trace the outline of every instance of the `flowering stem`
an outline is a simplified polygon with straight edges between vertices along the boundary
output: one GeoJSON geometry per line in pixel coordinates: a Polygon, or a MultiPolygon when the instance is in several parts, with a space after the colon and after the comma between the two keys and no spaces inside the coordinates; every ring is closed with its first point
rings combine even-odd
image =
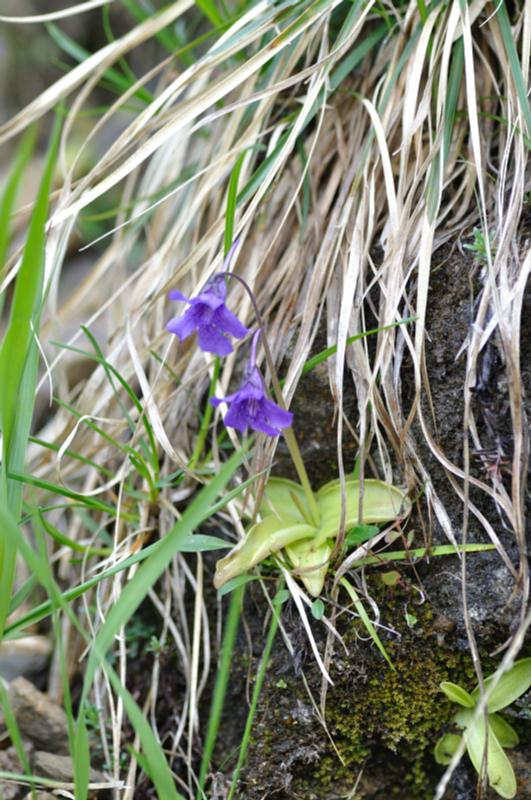
{"type": "MultiPolygon", "coordinates": [[[[203,450],[214,409],[211,405],[207,402],[192,455],[187,467],[191,470],[195,469],[203,450]]],[[[213,397],[215,393],[215,388],[219,377],[221,360],[218,356],[214,361],[214,365],[212,377],[210,384],[208,398],[213,397]]]]}
{"type": "MultiPolygon", "coordinates": [[[[315,497],[293,429],[289,427],[282,431],[293,463],[305,494],[313,525],[317,527],[320,522],[320,514],[315,497]]],[[[251,288],[241,277],[231,272],[226,271],[222,273],[230,279],[234,278],[244,287],[250,298],[260,330],[266,360],[271,377],[275,396],[279,406],[285,410],[287,409],[273,359],[267,339],[263,332],[264,328],[262,317],[251,288]]]]}
{"type": "MultiPolygon", "coordinates": [[[[208,432],[213,413],[213,407],[207,402],[206,408],[204,413],[198,435],[192,455],[188,465],[189,469],[193,470],[197,464],[201,456],[208,432]]],[[[209,389],[208,399],[214,396],[216,387],[220,372],[221,359],[217,356],[214,361],[214,367],[209,389]]],[[[223,271],[228,267],[236,249],[239,243],[237,238],[230,246],[230,241],[225,241],[225,254],[223,264],[223,271]]],[[[241,162],[237,168],[237,176],[241,167],[241,162]]]]}

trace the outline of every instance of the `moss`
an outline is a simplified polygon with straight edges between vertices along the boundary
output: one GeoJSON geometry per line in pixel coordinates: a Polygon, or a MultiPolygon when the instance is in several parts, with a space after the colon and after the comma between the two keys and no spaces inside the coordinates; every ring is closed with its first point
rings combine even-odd
{"type": "Polygon", "coordinates": [[[326,784],[331,780],[352,779],[352,773],[365,762],[368,770],[380,760],[396,766],[400,779],[386,790],[387,796],[423,798],[432,796],[434,777],[433,747],[442,732],[450,726],[455,709],[440,691],[439,685],[444,679],[473,686],[475,677],[469,652],[456,650],[446,646],[446,637],[440,633],[444,626],[427,604],[416,610],[417,624],[412,630],[403,623],[404,596],[395,590],[395,598],[385,598],[386,614],[393,607],[400,610],[400,617],[395,620],[395,627],[400,633],[400,639],[387,642],[386,647],[396,669],[391,669],[377,658],[373,648],[362,647],[355,640],[356,631],[353,627],[346,635],[347,647],[358,652],[370,650],[370,661],[365,657],[361,673],[339,683],[335,691],[330,693],[327,709],[327,722],[345,766],[338,766],[337,759],[330,752],[322,758],[315,777],[326,784]]]}
{"type": "MultiPolygon", "coordinates": [[[[343,764],[312,715],[308,699],[301,686],[300,678],[282,675],[286,689],[274,686],[280,674],[272,674],[262,702],[262,712],[247,776],[259,766],[250,783],[256,785],[256,795],[248,782],[244,795],[248,799],[260,796],[261,776],[268,775],[268,797],[333,798],[350,791],[363,766],[363,775],[356,798],[407,798],[414,800],[430,799],[440,771],[433,760],[433,748],[440,735],[450,727],[455,708],[438,688],[442,680],[452,680],[472,689],[476,681],[469,651],[458,649],[453,632],[428,604],[415,608],[416,626],[409,629],[404,617],[404,607],[411,599],[406,586],[390,588],[371,588],[383,594],[378,600],[385,609],[387,625],[392,625],[399,636],[388,636],[385,645],[395,667],[394,672],[383,661],[377,650],[366,641],[366,631],[351,621],[341,632],[349,652],[348,658],[336,651],[332,674],[334,686],[327,691],[326,722],[343,764]],[[310,723],[300,709],[309,707],[310,723]]],[[[311,665],[313,696],[319,697],[320,677],[311,665]]],[[[492,665],[486,658],[483,665],[487,673],[492,665]]]]}

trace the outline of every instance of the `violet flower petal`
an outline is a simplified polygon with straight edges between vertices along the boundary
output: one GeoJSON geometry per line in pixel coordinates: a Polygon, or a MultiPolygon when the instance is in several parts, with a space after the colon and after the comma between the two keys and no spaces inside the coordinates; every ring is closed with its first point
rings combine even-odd
{"type": "Polygon", "coordinates": [[[279,406],[273,402],[267,399],[265,399],[262,406],[262,410],[268,421],[277,428],[283,428],[290,427],[293,421],[293,414],[287,410],[279,406]]]}
{"type": "Polygon", "coordinates": [[[222,401],[230,405],[223,422],[227,427],[231,427],[244,432],[249,428],[275,437],[292,424],[293,417],[292,413],[282,408],[266,397],[264,386],[259,370],[254,366],[250,370],[240,389],[232,395],[225,398],[211,398],[210,403],[216,408],[222,401]]]}
{"type": "Polygon", "coordinates": [[[197,323],[196,316],[193,309],[189,309],[180,317],[174,317],[167,323],[166,328],[168,331],[178,336],[181,341],[185,339],[195,331],[197,327],[197,323]]]}
{"type": "Polygon", "coordinates": [[[216,354],[219,356],[225,356],[232,352],[233,348],[230,342],[213,323],[205,324],[200,323],[198,327],[198,341],[200,349],[204,352],[208,352],[216,354]]]}
{"type": "Polygon", "coordinates": [[[179,290],[173,290],[168,294],[171,299],[187,302],[189,307],[182,316],[171,319],[167,326],[168,330],[183,340],[196,331],[198,335],[199,346],[203,351],[225,356],[232,352],[232,345],[227,335],[239,339],[246,335],[248,330],[225,305],[226,289],[224,276],[217,275],[210,280],[199,295],[190,299],[185,297],[179,290]]]}
{"type": "Polygon", "coordinates": [[[215,320],[217,325],[227,333],[238,339],[242,338],[250,331],[224,304],[215,311],[215,320]]]}
{"type": "Polygon", "coordinates": [[[186,302],[190,302],[189,298],[188,298],[182,294],[179,290],[172,290],[168,292],[168,297],[170,300],[186,302]]]}

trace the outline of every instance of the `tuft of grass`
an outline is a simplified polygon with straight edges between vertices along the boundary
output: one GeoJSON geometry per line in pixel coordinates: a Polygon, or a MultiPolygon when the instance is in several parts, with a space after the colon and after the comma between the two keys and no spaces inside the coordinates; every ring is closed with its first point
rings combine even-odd
{"type": "MultiPolygon", "coordinates": [[[[528,598],[523,492],[527,452],[520,344],[523,298],[531,261],[517,247],[527,193],[531,115],[526,89],[530,34],[523,7],[452,4],[305,0],[272,4],[180,0],[158,10],[150,0],[124,0],[129,30],[115,37],[111,7],[81,4],[45,17],[48,34],[74,65],[24,109],[0,126],[0,145],[23,135],[0,203],[1,308],[15,285],[0,356],[2,446],[0,560],[0,629],[11,639],[45,619],[52,620],[76,766],[76,796],[86,797],[91,746],[83,713],[97,698],[111,787],[117,796],[145,772],[161,798],[202,796],[214,750],[244,583],[258,577],[245,575],[235,583],[220,638],[224,643],[220,666],[211,661],[209,574],[200,554],[222,546],[225,539],[193,528],[207,523],[242,538],[256,475],[266,475],[275,460],[276,443],[256,438],[250,463],[233,434],[216,430],[206,397],[236,381],[243,350],[220,365],[187,342],[177,347],[164,333],[169,286],[192,296],[218,268],[234,239],[240,239],[238,274],[254,289],[276,362],[285,364],[283,390],[290,403],[302,374],[319,368],[329,379],[337,415],[337,463],[341,466],[347,435],[355,437],[359,478],[367,474],[374,459],[421,500],[426,521],[436,520],[450,543],[418,546],[343,561],[337,572],[389,561],[494,549],[522,587],[522,610],[528,598]],[[469,235],[478,230],[469,282],[473,296],[463,349],[463,462],[456,463],[437,433],[433,366],[426,357],[435,255],[444,244],[469,235]],[[157,730],[161,653],[153,653],[150,691],[137,704],[123,632],[147,594],[154,604],[183,684],[182,713],[170,733],[157,730]],[[470,397],[484,351],[493,343],[500,352],[510,411],[511,477],[476,473],[467,448],[485,448],[482,425],[470,397]],[[61,102],[62,132],[56,126],[22,255],[6,260],[13,229],[19,229],[27,209],[16,210],[17,192],[34,149],[36,122],[61,102]],[[93,54],[58,27],[63,16],[83,11],[102,15],[105,39],[93,54]],[[35,398],[49,379],[54,380],[54,409],[29,437],[35,398]],[[86,260],[69,298],[59,292],[82,244],[86,260]],[[75,720],[67,693],[78,668],[83,672],[83,697],[75,720]],[[347,433],[343,389],[352,377],[358,413],[347,433]],[[212,715],[197,725],[203,692],[215,682],[212,715]],[[437,494],[440,476],[456,491],[449,509],[437,494]],[[488,504],[503,517],[503,536],[483,510],[488,504]],[[81,660],[73,666],[59,646],[64,636],[81,660]],[[521,560],[515,567],[505,548],[512,534],[521,560]],[[326,348],[310,357],[318,331],[326,330],[326,348]],[[126,716],[140,742],[139,753],[126,738],[126,716]],[[99,247],[83,239],[92,215],[99,247]],[[155,66],[142,67],[142,48],[155,55],[155,66]],[[479,544],[465,538],[473,515],[479,544]],[[16,547],[22,571],[14,591],[16,547]],[[59,148],[61,171],[54,172],[55,149],[59,148]]],[[[276,623],[272,620],[230,793],[236,793],[276,623]]],[[[251,325],[251,310],[243,289],[234,283],[229,294],[234,310],[251,325]]],[[[530,621],[523,609],[509,647],[512,659],[530,621]]],[[[347,575],[360,615],[367,612],[347,575]]],[[[310,606],[316,622],[326,623],[319,606],[310,606]]],[[[469,617],[470,648],[479,664],[469,617]]]]}

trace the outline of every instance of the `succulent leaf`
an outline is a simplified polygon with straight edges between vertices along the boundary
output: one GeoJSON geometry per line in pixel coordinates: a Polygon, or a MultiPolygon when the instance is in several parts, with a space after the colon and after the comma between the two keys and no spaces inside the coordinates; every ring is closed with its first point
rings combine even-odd
{"type": "Polygon", "coordinates": [[[514,747],[518,744],[519,740],[518,734],[510,724],[503,718],[497,714],[489,714],[489,724],[494,732],[500,744],[504,748],[510,748],[514,747]]]}
{"type": "MultiPolygon", "coordinates": [[[[400,489],[382,481],[367,478],[363,483],[362,512],[360,520],[360,497],[361,483],[357,480],[347,480],[345,489],[346,493],[346,508],[345,527],[349,528],[358,524],[371,523],[383,523],[391,521],[401,514],[408,514],[410,510],[410,504],[405,495],[400,489]]],[[[317,503],[321,516],[321,523],[318,537],[320,542],[337,536],[339,529],[341,513],[341,486],[339,481],[333,481],[322,487],[317,494],[317,503]]]]}
{"type": "Polygon", "coordinates": [[[460,686],[454,683],[447,681],[445,681],[440,684],[440,688],[452,702],[456,703],[466,708],[473,708],[475,704],[474,698],[465,690],[460,686]]]}
{"type": "Polygon", "coordinates": [[[458,747],[462,737],[456,734],[449,733],[442,736],[437,742],[434,751],[434,755],[436,762],[443,765],[447,765],[451,762],[452,758],[458,747]]]}
{"type": "Polygon", "coordinates": [[[264,494],[260,508],[260,513],[265,517],[273,513],[279,516],[289,514],[302,520],[300,521],[306,521],[308,515],[306,498],[302,486],[294,481],[282,478],[270,478],[265,488],[264,494]],[[306,512],[303,516],[301,512],[301,507],[306,512]]]}
{"type": "Polygon", "coordinates": [[[327,541],[323,544],[317,545],[314,539],[306,539],[285,547],[286,552],[294,568],[300,571],[299,577],[311,596],[318,597],[322,592],[328,568],[328,563],[334,547],[327,541]]]}
{"type": "MultiPolygon", "coordinates": [[[[515,662],[511,668],[504,674],[502,675],[491,696],[488,702],[488,709],[490,713],[495,712],[508,706],[527,691],[531,685],[531,658],[526,658],[515,662]]],[[[476,687],[472,693],[475,702],[478,702],[480,695],[479,687],[476,687]]],[[[485,690],[493,682],[494,674],[485,679],[485,690]]]]}
{"type": "Polygon", "coordinates": [[[214,580],[214,587],[219,588],[230,579],[242,573],[247,571],[273,553],[277,552],[285,546],[301,539],[314,536],[316,531],[314,527],[302,522],[295,516],[284,515],[280,517],[270,515],[251,527],[244,540],[225,557],[217,562],[214,580]]]}

